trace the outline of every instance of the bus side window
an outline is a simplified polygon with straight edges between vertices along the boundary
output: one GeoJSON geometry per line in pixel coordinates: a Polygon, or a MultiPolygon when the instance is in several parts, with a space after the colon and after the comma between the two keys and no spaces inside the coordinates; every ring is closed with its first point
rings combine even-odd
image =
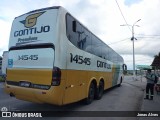
{"type": "Polygon", "coordinates": [[[85,41],[83,50],[87,52],[92,53],[92,49],[91,40],[91,33],[87,30],[85,30],[85,35],[83,36],[85,41]]]}
{"type": "Polygon", "coordinates": [[[77,25],[75,24],[77,24],[75,20],[73,21],[72,22],[72,31],[75,32],[77,31],[77,25]]]}
{"type": "Polygon", "coordinates": [[[100,57],[101,56],[102,58],[102,47],[103,45],[101,41],[96,37],[92,34],[92,54],[93,54],[100,57]]]}
{"type": "Polygon", "coordinates": [[[78,35],[76,31],[77,31],[77,24],[77,23],[73,17],[68,14],[67,13],[66,20],[66,29],[67,27],[66,32],[67,36],[70,42],[77,47],[78,35]],[[76,24],[75,28],[74,29],[76,29],[75,33],[73,30],[73,23],[74,24],[76,24]]]}

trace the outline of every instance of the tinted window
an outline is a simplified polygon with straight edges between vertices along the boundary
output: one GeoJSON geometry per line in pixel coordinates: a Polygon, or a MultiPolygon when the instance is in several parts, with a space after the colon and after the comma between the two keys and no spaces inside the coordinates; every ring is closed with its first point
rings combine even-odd
{"type": "Polygon", "coordinates": [[[93,35],[92,36],[92,46],[93,50],[92,48],[92,53],[100,57],[102,57],[102,49],[101,49],[103,45],[103,44],[98,38],[93,35]]]}
{"type": "Polygon", "coordinates": [[[107,59],[109,58],[109,54],[108,56],[109,51],[109,47],[107,45],[103,45],[102,48],[102,58],[107,59]]]}
{"type": "Polygon", "coordinates": [[[119,61],[123,62],[123,58],[120,56],[108,46],[104,43],[98,38],[89,31],[71,16],[72,15],[67,14],[66,17],[66,33],[68,38],[70,42],[78,48],[95,55],[108,60],[114,62],[121,62],[119,61]],[[76,30],[77,31],[73,32],[72,27],[73,29],[73,21],[76,21],[76,30]]]}
{"type": "Polygon", "coordinates": [[[72,31],[72,22],[74,21],[73,17],[72,17],[69,15],[66,16],[67,24],[66,30],[67,28],[66,33],[67,31],[67,36],[70,42],[76,46],[77,46],[78,34],[74,34],[76,33],[72,31]]]}
{"type": "Polygon", "coordinates": [[[84,34],[82,34],[82,40],[84,44],[83,49],[83,50],[87,52],[92,53],[92,46],[91,42],[92,44],[91,39],[91,33],[87,30],[84,28],[81,29],[84,31],[84,34]]]}

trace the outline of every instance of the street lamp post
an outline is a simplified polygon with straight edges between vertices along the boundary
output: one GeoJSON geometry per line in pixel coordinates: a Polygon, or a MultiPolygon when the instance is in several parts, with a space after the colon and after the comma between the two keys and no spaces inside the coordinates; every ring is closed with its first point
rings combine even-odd
{"type": "Polygon", "coordinates": [[[135,26],[139,27],[140,26],[135,24],[141,20],[140,18],[139,20],[138,20],[132,25],[127,25],[129,24],[123,25],[119,25],[122,26],[132,26],[132,35],[131,39],[133,42],[133,78],[135,81],[135,58],[134,45],[134,40],[138,40],[134,37],[134,26],[135,26]]]}

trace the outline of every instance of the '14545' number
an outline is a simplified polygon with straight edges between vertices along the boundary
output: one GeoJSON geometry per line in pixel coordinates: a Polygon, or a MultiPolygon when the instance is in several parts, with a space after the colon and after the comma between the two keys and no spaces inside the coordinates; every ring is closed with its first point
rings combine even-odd
{"type": "Polygon", "coordinates": [[[91,59],[89,58],[84,57],[86,58],[82,57],[84,56],[76,55],[74,57],[72,53],[70,53],[71,57],[70,60],[71,64],[73,62],[77,62],[75,63],[81,64],[90,65],[91,63],[91,59]]]}
{"type": "Polygon", "coordinates": [[[38,60],[38,55],[22,55],[20,56],[19,54],[18,59],[19,60],[38,60]]]}

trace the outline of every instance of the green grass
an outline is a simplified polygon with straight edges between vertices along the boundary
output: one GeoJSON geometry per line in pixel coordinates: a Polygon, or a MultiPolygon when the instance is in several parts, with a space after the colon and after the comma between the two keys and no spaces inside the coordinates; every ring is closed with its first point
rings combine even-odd
{"type": "Polygon", "coordinates": [[[4,80],[0,75],[0,82],[4,82],[4,80]]]}

